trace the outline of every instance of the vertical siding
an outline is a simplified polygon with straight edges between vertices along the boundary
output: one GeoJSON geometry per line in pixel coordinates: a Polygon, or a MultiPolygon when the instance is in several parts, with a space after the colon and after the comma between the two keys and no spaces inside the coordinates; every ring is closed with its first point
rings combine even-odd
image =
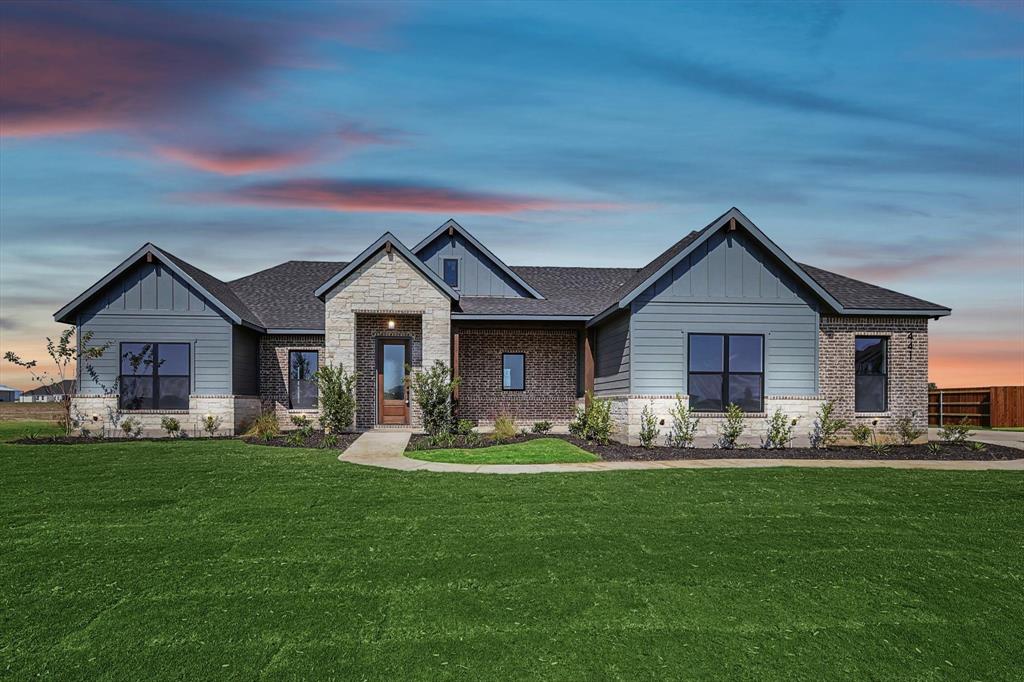
{"type": "Polygon", "coordinates": [[[443,278],[443,258],[455,258],[459,260],[459,293],[469,296],[509,297],[513,298],[528,297],[529,293],[507,275],[486,255],[463,238],[459,233],[450,237],[446,234],[440,235],[419,253],[421,260],[432,270],[443,278]]]}
{"type": "Polygon", "coordinates": [[[190,344],[192,368],[192,394],[232,394],[232,323],[187,284],[159,263],[140,263],[96,295],[93,301],[79,316],[80,333],[92,332],[91,345],[112,344],[101,359],[90,362],[97,377],[82,373],[82,392],[96,394],[114,388],[119,372],[119,344],[123,342],[181,342],[190,344]]]}
{"type": "Polygon", "coordinates": [[[818,323],[817,305],[807,292],[747,235],[740,233],[727,237],[720,231],[681,262],[632,303],[632,355],[630,369],[631,392],[639,394],[670,394],[687,392],[687,333],[740,333],[765,335],[765,395],[815,395],[818,391],[817,353],[818,323]]]}
{"type": "Polygon", "coordinates": [[[627,394],[630,389],[630,341],[630,316],[626,311],[598,326],[595,331],[595,370],[594,391],[596,395],[627,394]]]}

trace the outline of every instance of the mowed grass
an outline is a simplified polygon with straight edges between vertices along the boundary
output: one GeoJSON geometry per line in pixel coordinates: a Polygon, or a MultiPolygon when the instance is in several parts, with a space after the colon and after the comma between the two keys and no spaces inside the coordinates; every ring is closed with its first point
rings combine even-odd
{"type": "Polygon", "coordinates": [[[0,675],[13,679],[398,679],[1020,679],[1024,657],[1024,476],[1016,473],[814,469],[682,470],[507,476],[390,471],[339,463],[334,452],[249,446],[235,441],[0,447],[0,675]]]}
{"type": "Polygon", "coordinates": [[[30,436],[42,436],[63,435],[64,431],[59,425],[54,422],[35,420],[0,420],[0,441],[8,441],[30,436]]]}
{"type": "Polygon", "coordinates": [[[407,457],[428,461],[474,464],[521,464],[596,462],[600,458],[562,439],[550,438],[541,438],[519,443],[469,449],[409,450],[405,453],[407,457]]]}

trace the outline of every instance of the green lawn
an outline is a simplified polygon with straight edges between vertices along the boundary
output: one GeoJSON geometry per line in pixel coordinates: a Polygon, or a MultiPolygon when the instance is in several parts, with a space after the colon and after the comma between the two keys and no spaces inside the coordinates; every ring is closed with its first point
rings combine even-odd
{"type": "Polygon", "coordinates": [[[339,463],[334,452],[249,446],[235,441],[0,447],[0,676],[15,680],[44,676],[54,679],[586,679],[1020,679],[1024,654],[1024,476],[1016,473],[822,469],[680,470],[511,476],[399,472],[339,463]]]}
{"type": "Polygon", "coordinates": [[[63,435],[63,429],[54,422],[31,420],[9,420],[7,421],[0,421],[0,441],[8,441],[33,435],[42,436],[59,435],[63,435]]]}
{"type": "Polygon", "coordinates": [[[598,461],[599,457],[581,449],[565,440],[553,438],[542,438],[519,443],[471,449],[457,449],[406,451],[406,457],[429,461],[474,464],[521,464],[566,463],[598,461]]]}

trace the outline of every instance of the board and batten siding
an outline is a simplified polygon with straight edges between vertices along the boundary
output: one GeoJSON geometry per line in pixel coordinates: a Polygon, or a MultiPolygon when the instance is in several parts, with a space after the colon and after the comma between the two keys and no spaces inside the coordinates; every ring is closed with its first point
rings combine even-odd
{"type": "Polygon", "coordinates": [[[457,289],[462,295],[473,296],[516,298],[530,297],[529,293],[504,272],[486,255],[466,240],[459,233],[450,236],[446,234],[440,235],[422,249],[418,255],[425,264],[443,279],[443,259],[454,258],[459,261],[459,283],[457,289]]]}
{"type": "Polygon", "coordinates": [[[818,394],[817,350],[819,316],[817,302],[758,244],[742,231],[728,236],[719,231],[632,302],[630,379],[632,393],[666,395],[687,392],[687,333],[757,334],[765,336],[765,396],[809,396],[818,394]]]}
{"type": "Polygon", "coordinates": [[[119,374],[119,344],[123,342],[174,342],[189,343],[192,368],[191,393],[198,395],[232,395],[232,323],[198,292],[159,262],[138,264],[100,292],[78,316],[79,333],[93,332],[90,345],[112,344],[102,357],[90,362],[99,382],[82,372],[82,394],[101,394],[113,389],[119,374]]]}
{"type": "Polygon", "coordinates": [[[594,395],[622,395],[630,393],[630,315],[625,311],[621,314],[613,317],[596,328],[594,332],[594,395]]]}

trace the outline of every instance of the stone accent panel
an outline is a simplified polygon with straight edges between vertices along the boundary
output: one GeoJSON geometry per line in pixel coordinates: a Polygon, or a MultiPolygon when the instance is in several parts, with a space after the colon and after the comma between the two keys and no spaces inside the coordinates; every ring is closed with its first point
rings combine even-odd
{"type": "Polygon", "coordinates": [[[928,338],[927,317],[852,317],[822,316],[820,324],[819,347],[819,381],[823,397],[837,401],[837,416],[849,420],[854,424],[861,423],[870,425],[874,422],[879,433],[892,429],[900,417],[911,417],[919,429],[927,429],[928,338]],[[855,336],[883,336],[888,338],[888,378],[887,413],[855,414],[855,336]]]}
{"type": "MultiPolygon", "coordinates": [[[[325,361],[357,369],[362,365],[357,360],[357,316],[365,315],[400,316],[418,316],[420,323],[421,346],[418,353],[421,366],[430,366],[438,359],[450,365],[450,323],[451,299],[394,250],[389,254],[381,250],[347,278],[332,289],[325,297],[325,361]]],[[[357,408],[364,426],[367,412],[361,403],[357,408]]],[[[421,425],[415,409],[411,415],[413,426],[421,425]]],[[[370,413],[376,422],[375,409],[370,413]]],[[[375,362],[372,354],[369,362],[375,362]]]]}
{"type": "Polygon", "coordinates": [[[577,397],[577,330],[573,328],[528,328],[516,327],[484,328],[468,327],[459,329],[459,371],[462,379],[457,410],[459,417],[469,419],[486,426],[503,414],[511,416],[524,426],[540,419],[564,424],[573,418],[577,397]],[[502,390],[502,353],[525,353],[525,391],[502,390]]]}
{"type": "MultiPolygon", "coordinates": [[[[417,315],[408,315],[373,313],[356,313],[356,367],[358,374],[356,391],[357,399],[357,428],[372,428],[377,422],[377,376],[376,372],[377,352],[377,339],[385,337],[409,339],[407,362],[415,372],[423,367],[423,340],[421,318],[417,315]],[[387,320],[395,320],[395,330],[388,329],[387,320]]],[[[422,424],[421,413],[414,400],[410,400],[410,420],[412,424],[422,424]]]]}
{"type": "Polygon", "coordinates": [[[178,420],[184,433],[191,437],[205,437],[204,420],[207,415],[220,416],[222,423],[217,435],[237,435],[243,432],[260,411],[260,399],[254,396],[212,395],[190,395],[188,410],[123,411],[118,409],[118,394],[98,396],[80,396],[74,399],[72,413],[85,427],[110,437],[121,437],[120,423],[129,416],[141,422],[144,437],[167,436],[160,423],[164,416],[171,416],[178,420]]]}
{"type": "Polygon", "coordinates": [[[259,341],[259,386],[262,409],[274,412],[282,428],[291,429],[291,414],[303,414],[315,419],[318,415],[318,410],[290,410],[289,405],[289,352],[293,350],[318,350],[321,367],[325,362],[324,335],[262,335],[259,341]]]}

